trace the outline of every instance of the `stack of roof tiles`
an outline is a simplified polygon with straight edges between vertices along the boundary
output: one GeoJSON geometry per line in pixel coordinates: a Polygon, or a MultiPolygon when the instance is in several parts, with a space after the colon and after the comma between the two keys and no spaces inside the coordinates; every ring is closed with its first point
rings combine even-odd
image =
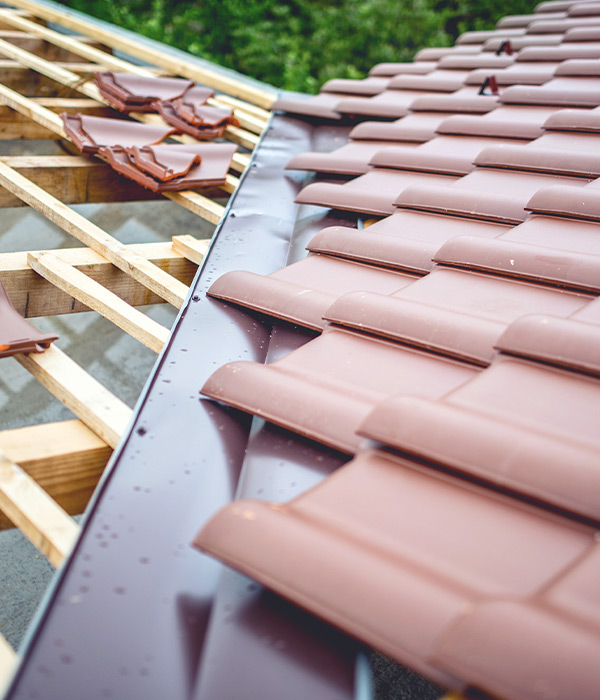
{"type": "Polygon", "coordinates": [[[119,173],[155,192],[177,191],[202,187],[214,187],[224,185],[232,157],[238,148],[231,143],[214,144],[184,144],[160,143],[177,132],[177,128],[147,124],[120,119],[113,119],[80,114],[69,115],[63,112],[62,117],[66,134],[83,153],[98,155],[103,158],[119,173]]]}
{"type": "Polygon", "coordinates": [[[195,545],[351,634],[449,688],[474,688],[502,698],[596,698],[600,682],[600,299],[600,3],[542,2],[531,15],[504,18],[495,31],[464,33],[453,48],[419,51],[413,63],[377,65],[365,81],[329,81],[317,97],[280,99],[278,109],[326,121],[378,117],[353,125],[347,145],[331,153],[307,153],[293,159],[287,167],[324,174],[301,191],[296,202],[358,213],[357,221],[378,217],[373,225],[325,228],[310,241],[308,258],[265,277],[240,270],[215,281],[210,295],[318,332],[315,338],[273,363],[237,362],[220,367],[203,386],[204,394],[352,456],[351,461],[311,490],[286,504],[237,500],[214,516],[196,537],[195,545]],[[482,84],[493,75],[499,95],[480,94],[482,84]]]}
{"type": "Polygon", "coordinates": [[[59,337],[52,333],[46,334],[39,331],[22,317],[14,308],[3,286],[0,282],[0,357],[6,357],[21,353],[40,353],[47,349],[59,337]]]}
{"type": "Polygon", "coordinates": [[[158,112],[168,124],[200,140],[210,140],[221,137],[227,125],[240,126],[233,114],[233,110],[208,105],[207,101],[214,96],[214,90],[180,78],[164,78],[140,76],[134,74],[110,72],[93,74],[100,92],[110,105],[125,113],[136,112],[158,112]]]}

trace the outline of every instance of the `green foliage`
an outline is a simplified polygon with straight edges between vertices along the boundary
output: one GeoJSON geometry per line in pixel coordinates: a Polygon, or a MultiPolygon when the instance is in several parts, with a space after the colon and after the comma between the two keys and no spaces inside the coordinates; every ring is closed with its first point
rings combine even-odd
{"type": "Polygon", "coordinates": [[[507,14],[530,13],[532,5],[526,0],[360,0],[214,0],[63,0],[69,6],[282,88],[305,92],[317,92],[322,82],[334,77],[361,78],[376,63],[387,61],[409,61],[421,47],[450,45],[463,31],[492,28],[497,19],[507,14]]]}

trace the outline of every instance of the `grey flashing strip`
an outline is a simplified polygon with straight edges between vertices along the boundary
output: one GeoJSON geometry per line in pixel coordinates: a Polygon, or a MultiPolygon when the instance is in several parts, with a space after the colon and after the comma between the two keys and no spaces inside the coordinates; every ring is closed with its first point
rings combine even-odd
{"type": "Polygon", "coordinates": [[[239,359],[263,361],[307,340],[309,336],[281,324],[273,332],[269,321],[206,296],[206,290],[219,275],[237,268],[266,274],[285,265],[313,230],[335,222],[320,209],[298,207],[292,203],[304,179],[283,169],[294,154],[310,150],[330,132],[332,141],[339,127],[316,127],[302,120],[274,115],[230,204],[178,319],[136,409],[131,429],[117,450],[87,512],[78,544],[56,579],[23,651],[23,660],[5,697],[74,700],[112,697],[151,700],[199,698],[309,698],[348,700],[354,696],[354,666],[359,644],[191,548],[190,542],[204,522],[238,493],[288,498],[293,490],[315,482],[343,462],[345,458],[199,396],[199,389],[217,366],[239,359]]]}

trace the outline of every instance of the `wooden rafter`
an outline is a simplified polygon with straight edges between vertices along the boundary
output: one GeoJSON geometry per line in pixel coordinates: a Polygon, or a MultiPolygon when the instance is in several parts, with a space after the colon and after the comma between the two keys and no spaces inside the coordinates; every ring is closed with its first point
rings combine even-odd
{"type": "Polygon", "coordinates": [[[154,65],[158,65],[168,70],[173,74],[192,79],[233,96],[238,97],[268,110],[274,102],[275,95],[269,91],[255,87],[219,72],[159,51],[146,43],[133,41],[125,35],[103,27],[64,11],[59,11],[47,6],[42,6],[30,0],[10,0],[7,4],[26,11],[43,19],[54,22],[66,28],[88,36],[92,36],[105,45],[123,52],[154,65]]]}

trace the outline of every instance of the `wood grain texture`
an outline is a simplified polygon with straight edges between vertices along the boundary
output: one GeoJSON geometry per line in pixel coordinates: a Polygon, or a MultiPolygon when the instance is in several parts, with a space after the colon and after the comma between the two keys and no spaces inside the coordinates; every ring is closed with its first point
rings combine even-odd
{"type": "MultiPolygon", "coordinates": [[[[52,498],[71,516],[83,513],[113,450],[92,431],[79,420],[69,420],[0,431],[0,450],[4,452],[10,461],[17,464],[52,498]]],[[[14,526],[11,521],[0,513],[0,530],[14,526]]]]}
{"type": "Polygon", "coordinates": [[[158,354],[169,337],[169,330],[130,305],[98,282],[93,280],[81,271],[66,263],[51,252],[37,253],[28,253],[28,262],[31,268],[54,285],[112,322],[137,340],[158,354]]]}
{"type": "Polygon", "coordinates": [[[28,538],[41,553],[45,555],[54,566],[58,567],[71,550],[79,532],[79,527],[71,517],[51,499],[39,485],[17,465],[10,461],[4,453],[0,452],[0,508],[28,538]]]}
{"type": "Polygon", "coordinates": [[[115,448],[131,420],[132,410],[56,346],[53,345],[41,354],[34,353],[14,355],[18,362],[26,369],[47,389],[108,445],[115,448]]]}
{"type": "MultiPolygon", "coordinates": [[[[0,254],[0,280],[17,312],[27,318],[75,313],[90,310],[87,306],[38,275],[28,265],[26,252],[0,254]]],[[[60,249],[54,252],[60,259],[82,271],[89,277],[106,287],[132,306],[139,306],[164,302],[163,299],[106,260],[103,256],[87,248],[60,249]]],[[[152,243],[132,244],[128,247],[186,285],[190,286],[198,266],[173,250],[171,243],[167,242],[152,243]]]]}

